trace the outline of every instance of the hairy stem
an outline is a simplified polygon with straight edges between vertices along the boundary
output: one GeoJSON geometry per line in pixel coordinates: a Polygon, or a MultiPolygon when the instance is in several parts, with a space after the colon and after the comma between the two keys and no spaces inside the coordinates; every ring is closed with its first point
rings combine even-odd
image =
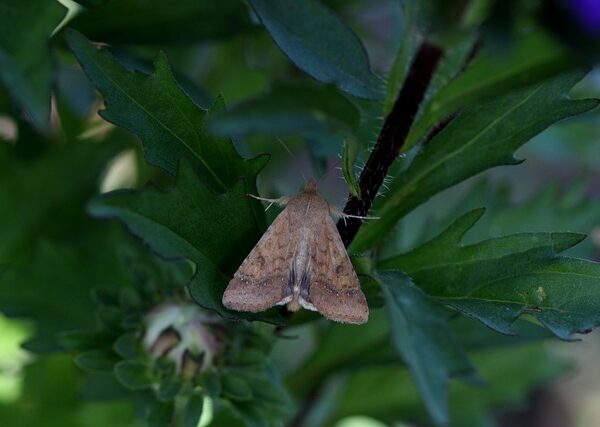
{"type": "MultiPolygon", "coordinates": [[[[377,194],[392,163],[399,154],[435,71],[444,52],[440,48],[423,41],[414,59],[407,76],[390,113],[384,120],[384,124],[369,158],[359,178],[359,185],[361,193],[361,199],[350,195],[344,208],[344,213],[356,216],[366,216],[377,194]]],[[[344,221],[339,221],[337,227],[344,243],[347,247],[356,235],[362,223],[360,219],[351,218],[344,221]]]]}

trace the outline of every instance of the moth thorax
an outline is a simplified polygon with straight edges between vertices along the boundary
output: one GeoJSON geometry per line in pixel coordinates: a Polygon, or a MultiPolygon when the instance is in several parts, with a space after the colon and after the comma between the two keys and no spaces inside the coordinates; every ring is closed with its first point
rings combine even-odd
{"type": "Polygon", "coordinates": [[[301,307],[297,297],[294,297],[287,305],[287,309],[290,311],[294,312],[298,311],[301,307]]]}
{"type": "Polygon", "coordinates": [[[306,184],[304,191],[305,192],[317,193],[317,182],[313,180],[309,180],[306,184]]]}

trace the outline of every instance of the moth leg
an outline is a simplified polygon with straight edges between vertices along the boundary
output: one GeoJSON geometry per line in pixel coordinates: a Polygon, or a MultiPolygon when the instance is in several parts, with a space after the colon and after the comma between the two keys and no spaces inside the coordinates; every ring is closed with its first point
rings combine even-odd
{"type": "Polygon", "coordinates": [[[337,206],[331,205],[329,207],[330,214],[334,217],[339,218],[345,221],[346,223],[346,219],[350,218],[361,219],[363,220],[368,219],[381,219],[378,217],[364,216],[350,215],[345,213],[340,209],[337,206]]]}
{"type": "Polygon", "coordinates": [[[264,198],[251,194],[246,194],[249,196],[255,199],[262,201],[268,202],[269,204],[265,210],[265,211],[269,209],[273,204],[277,204],[279,206],[283,206],[287,205],[287,204],[291,198],[292,197],[285,196],[278,198],[274,199],[264,198]]]}

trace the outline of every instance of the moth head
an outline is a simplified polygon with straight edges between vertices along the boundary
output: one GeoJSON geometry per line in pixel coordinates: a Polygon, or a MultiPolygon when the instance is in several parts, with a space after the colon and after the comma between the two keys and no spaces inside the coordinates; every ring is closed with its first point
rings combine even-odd
{"type": "Polygon", "coordinates": [[[309,180],[306,185],[304,191],[306,193],[316,193],[317,191],[317,182],[313,180],[309,180]]]}

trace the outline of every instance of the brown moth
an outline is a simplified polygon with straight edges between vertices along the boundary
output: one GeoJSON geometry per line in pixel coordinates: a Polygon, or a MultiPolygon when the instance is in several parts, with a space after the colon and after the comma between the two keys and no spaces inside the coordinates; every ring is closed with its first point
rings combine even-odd
{"type": "Polygon", "coordinates": [[[336,212],[318,192],[316,181],[309,181],[304,190],[294,197],[277,199],[260,199],[288,205],[277,217],[238,269],[223,295],[223,303],[227,308],[239,311],[258,312],[263,311],[275,305],[286,305],[289,310],[296,311],[303,307],[309,310],[317,311],[327,318],[342,323],[361,324],[367,322],[369,310],[357,277],[330,213],[336,212]]]}

